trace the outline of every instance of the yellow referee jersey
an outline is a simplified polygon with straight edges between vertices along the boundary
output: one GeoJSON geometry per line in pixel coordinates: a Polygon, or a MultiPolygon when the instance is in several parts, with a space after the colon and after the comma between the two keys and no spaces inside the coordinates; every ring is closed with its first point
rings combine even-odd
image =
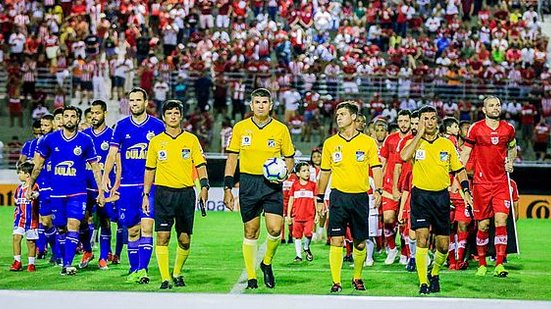
{"type": "Polygon", "coordinates": [[[289,158],[294,156],[295,150],[293,146],[288,128],[282,123],[272,118],[269,123],[261,128],[254,123],[252,117],[239,122],[234,126],[232,134],[227,150],[230,153],[239,153],[239,167],[241,173],[256,175],[263,175],[263,164],[267,159],[282,156],[289,158]]]}
{"type": "Polygon", "coordinates": [[[376,143],[374,139],[360,132],[350,140],[347,140],[339,134],[334,135],[328,138],[323,144],[322,155],[321,170],[332,172],[331,189],[336,189],[342,192],[349,193],[361,193],[369,191],[369,172],[370,168],[381,166],[378,155],[378,151],[376,143]]]}
{"type": "Polygon", "coordinates": [[[193,173],[195,168],[206,164],[202,148],[197,137],[189,132],[184,131],[174,138],[164,132],[152,138],[149,143],[146,164],[146,168],[156,169],[154,184],[173,188],[179,188],[190,187],[194,185],[193,173]]]}
{"type": "Polygon", "coordinates": [[[412,183],[414,187],[424,190],[431,191],[440,191],[450,187],[450,172],[457,172],[464,168],[460,160],[456,148],[449,139],[441,137],[437,137],[434,141],[430,142],[422,138],[415,152],[413,160],[413,178],[412,183]]]}

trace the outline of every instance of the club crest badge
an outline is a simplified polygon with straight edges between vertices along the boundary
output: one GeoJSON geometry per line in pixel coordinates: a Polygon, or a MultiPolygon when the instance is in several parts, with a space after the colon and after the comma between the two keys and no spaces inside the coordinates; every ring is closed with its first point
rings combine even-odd
{"type": "Polygon", "coordinates": [[[499,137],[497,136],[493,137],[491,137],[491,142],[493,145],[497,145],[499,142],[499,137]]]}
{"type": "Polygon", "coordinates": [[[76,146],[73,151],[73,152],[76,156],[80,156],[82,153],[82,151],[81,146],[76,146]]]}
{"type": "Polygon", "coordinates": [[[101,145],[102,146],[100,146],[103,151],[107,151],[109,148],[109,143],[107,141],[103,141],[101,145]]]}
{"type": "Polygon", "coordinates": [[[155,135],[156,134],[152,131],[148,131],[147,135],[146,136],[146,137],[148,141],[152,139],[155,135]]]}

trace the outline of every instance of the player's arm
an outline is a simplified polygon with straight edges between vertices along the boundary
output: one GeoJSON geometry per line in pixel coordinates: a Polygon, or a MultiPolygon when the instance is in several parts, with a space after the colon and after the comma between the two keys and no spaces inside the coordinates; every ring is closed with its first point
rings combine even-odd
{"type": "Polygon", "coordinates": [[[104,191],[108,189],[109,183],[110,185],[109,175],[113,169],[115,162],[117,158],[119,147],[115,145],[111,145],[105,162],[104,169],[102,177],[101,186],[98,186],[98,190],[100,195],[104,193],[104,191]]]}
{"type": "Polygon", "coordinates": [[[399,179],[402,172],[402,163],[398,162],[397,162],[394,167],[393,176],[393,189],[392,194],[394,199],[397,200],[400,198],[400,194],[398,186],[399,179]]]}
{"type": "Polygon", "coordinates": [[[34,167],[31,174],[29,186],[31,188],[33,188],[39,175],[44,165],[45,159],[46,158],[42,157],[37,151],[33,159],[34,167]]]}
{"type": "Polygon", "coordinates": [[[239,153],[228,153],[228,156],[226,162],[224,176],[224,204],[228,209],[233,210],[234,204],[234,200],[233,195],[231,191],[234,185],[234,176],[237,165],[239,153]]]}
{"type": "Polygon", "coordinates": [[[401,194],[400,205],[398,215],[398,222],[399,224],[403,224],[403,214],[405,207],[409,194],[409,192],[407,191],[403,191],[401,194]]]}
{"type": "Polygon", "coordinates": [[[420,132],[421,128],[423,122],[421,120],[419,123],[419,129],[417,134],[414,138],[414,139],[410,140],[406,145],[400,152],[400,156],[403,162],[404,161],[408,161],[412,159],[413,159],[416,150],[422,138],[422,132],[420,132]]]}
{"type": "MultiPolygon", "coordinates": [[[[102,179],[101,168],[97,161],[91,161],[93,162],[88,162],[92,170],[94,179],[98,188],[100,188],[100,187],[102,183],[102,179]]],[[[98,206],[103,207],[105,201],[104,200],[104,195],[102,194],[98,194],[98,206]]]]}
{"type": "Polygon", "coordinates": [[[317,206],[316,209],[319,209],[320,213],[324,211],[326,206],[324,202],[325,198],[325,193],[329,180],[331,174],[331,170],[326,170],[322,169],[319,175],[319,179],[317,185],[318,190],[317,191],[317,195],[316,202],[317,206]]]}
{"type": "Polygon", "coordinates": [[[467,206],[468,207],[472,209],[473,204],[472,195],[470,189],[468,177],[466,170],[464,168],[457,172],[457,178],[460,183],[462,195],[465,202],[467,206]]]}
{"type": "Polygon", "coordinates": [[[210,187],[208,176],[208,174],[206,164],[200,164],[202,165],[196,167],[200,185],[200,198],[203,202],[204,206],[205,205],[208,199],[208,191],[210,187]]]}
{"type": "Polygon", "coordinates": [[[292,209],[294,202],[294,197],[290,195],[288,203],[287,212],[285,220],[287,224],[291,224],[291,219],[292,209]]]}
{"type": "Polygon", "coordinates": [[[508,145],[506,162],[505,167],[507,172],[512,173],[513,171],[513,163],[516,159],[517,155],[516,138],[515,140],[514,137],[508,145]]]}
{"type": "Polygon", "coordinates": [[[122,172],[122,166],[120,152],[117,152],[116,158],[116,162],[115,167],[116,168],[115,175],[115,182],[112,187],[110,196],[111,195],[118,194],[118,192],[116,192],[118,189],[120,185],[122,172]]]}
{"type": "Polygon", "coordinates": [[[380,206],[381,199],[383,192],[382,185],[383,187],[383,174],[381,166],[373,166],[372,169],[375,186],[376,189],[374,190],[375,198],[375,206],[378,207],[380,206]]]}
{"type": "Polygon", "coordinates": [[[465,144],[464,145],[460,155],[461,162],[466,165],[469,159],[472,152],[472,148],[469,145],[465,144]]]}

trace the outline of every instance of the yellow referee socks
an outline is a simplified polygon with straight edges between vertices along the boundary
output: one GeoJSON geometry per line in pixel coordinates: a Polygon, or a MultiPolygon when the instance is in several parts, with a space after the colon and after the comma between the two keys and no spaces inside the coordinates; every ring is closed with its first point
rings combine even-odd
{"type": "Polygon", "coordinates": [[[416,247],[415,259],[417,272],[419,279],[420,285],[423,284],[428,284],[428,280],[427,276],[428,270],[427,262],[428,254],[428,248],[424,248],[416,247]]]}
{"type": "Polygon", "coordinates": [[[162,281],[168,280],[170,279],[169,268],[169,257],[168,246],[156,246],[156,255],[160,273],[162,281]]]}
{"type": "Polygon", "coordinates": [[[275,236],[273,236],[269,234],[267,234],[267,247],[265,255],[263,259],[263,263],[266,265],[271,265],[274,256],[281,241],[281,235],[275,236]]]}
{"type": "Polygon", "coordinates": [[[445,262],[447,258],[448,254],[447,251],[445,254],[440,252],[441,251],[436,250],[434,264],[431,273],[432,276],[436,276],[439,275],[440,270],[445,262]]]}
{"type": "MultiPolygon", "coordinates": [[[[333,283],[341,283],[341,270],[343,262],[343,248],[339,246],[335,246],[331,245],[330,248],[329,257],[329,261],[332,279],[333,283]]],[[[365,257],[365,253],[366,251],[364,249],[364,259],[365,257]]]]}
{"type": "Polygon", "coordinates": [[[364,246],[363,250],[358,250],[358,249],[354,247],[353,250],[354,266],[353,279],[361,279],[361,276],[363,267],[367,254],[366,248],[364,246]]]}
{"type": "Polygon", "coordinates": [[[257,252],[257,246],[258,240],[254,239],[248,239],[244,238],[242,248],[246,272],[247,270],[248,279],[256,279],[256,271],[255,267],[257,252]]]}
{"type": "Polygon", "coordinates": [[[190,249],[183,249],[179,246],[177,246],[177,250],[175,260],[173,273],[173,277],[175,278],[181,275],[181,271],[190,253],[190,249]]]}

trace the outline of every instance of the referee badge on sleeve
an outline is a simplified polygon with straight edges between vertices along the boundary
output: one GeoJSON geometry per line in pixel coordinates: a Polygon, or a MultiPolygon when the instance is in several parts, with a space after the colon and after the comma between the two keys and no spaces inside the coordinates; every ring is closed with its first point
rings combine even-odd
{"type": "Polygon", "coordinates": [[[167,151],[165,150],[159,150],[158,153],[158,157],[159,161],[163,161],[167,160],[167,151]]]}
{"type": "Polygon", "coordinates": [[[189,159],[191,156],[191,149],[189,149],[183,148],[181,154],[183,159],[189,159]]]}
{"type": "Polygon", "coordinates": [[[363,151],[356,151],[356,161],[361,162],[363,162],[365,159],[365,152],[363,151]]]}

